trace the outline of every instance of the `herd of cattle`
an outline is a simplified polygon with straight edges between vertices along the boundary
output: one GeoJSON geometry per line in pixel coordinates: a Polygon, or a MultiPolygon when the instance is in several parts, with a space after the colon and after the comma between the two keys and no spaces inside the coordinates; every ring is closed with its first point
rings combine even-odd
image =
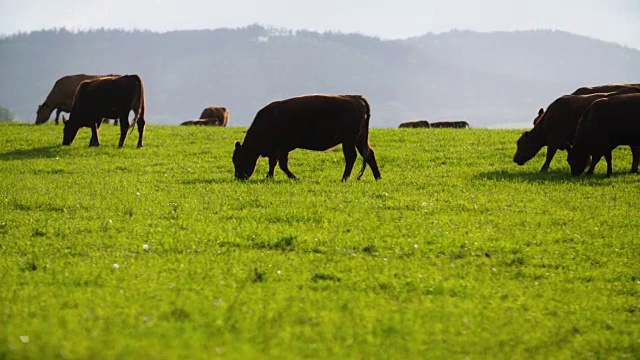
{"type": "Polygon", "coordinates": [[[587,175],[591,175],[600,159],[604,156],[607,163],[607,177],[612,176],[612,150],[620,145],[630,145],[633,157],[631,172],[637,173],[640,160],[640,84],[616,84],[580,88],[569,95],[562,96],[550,104],[546,111],[540,108],[532,130],[523,132],[517,142],[517,150],[513,161],[519,165],[523,165],[537,154],[542,147],[548,146],[546,160],[540,172],[547,172],[551,161],[558,149],[568,151],[567,159],[573,176],[581,175],[591,161],[587,175]]]}
{"type": "MultiPolygon", "coordinates": [[[[352,172],[358,153],[363,157],[363,164],[357,178],[361,178],[368,164],[376,180],[381,178],[374,151],[369,144],[370,105],[361,95],[308,95],[272,102],[259,110],[248,130],[242,143],[236,142],[232,158],[237,179],[248,179],[254,172],[259,157],[267,157],[269,162],[268,177],[273,177],[276,164],[291,180],[297,177],[288,169],[288,153],[297,148],[320,151],[342,144],[345,165],[342,180],[346,181],[352,172]]],[[[630,145],[633,155],[632,172],[637,172],[640,161],[640,84],[619,84],[579,88],[570,95],[562,96],[549,105],[546,111],[540,108],[532,130],[524,132],[518,140],[514,162],[522,166],[537,154],[543,146],[548,146],[547,158],[541,170],[545,172],[558,149],[568,151],[568,160],[573,176],[581,175],[592,160],[587,175],[592,174],[597,163],[604,156],[607,162],[607,178],[612,174],[612,150],[619,145],[630,145]]],[[[37,110],[36,124],[46,123],[54,110],[57,125],[61,111],[70,113],[68,121],[63,115],[63,145],[70,145],[81,127],[89,127],[92,132],[89,146],[100,146],[98,131],[102,123],[111,119],[120,124],[120,138],[118,147],[123,147],[128,131],[138,127],[138,148],[143,146],[145,103],[143,82],[138,75],[78,75],[65,76],[57,80],[49,94],[37,110]],[[132,125],[127,117],[132,110],[135,116],[132,125]]],[[[186,121],[180,125],[200,125],[227,126],[229,113],[225,107],[210,107],[204,109],[199,119],[186,121]]],[[[463,121],[430,122],[423,120],[399,124],[401,128],[435,128],[439,127],[468,128],[469,124],[463,121]]]]}

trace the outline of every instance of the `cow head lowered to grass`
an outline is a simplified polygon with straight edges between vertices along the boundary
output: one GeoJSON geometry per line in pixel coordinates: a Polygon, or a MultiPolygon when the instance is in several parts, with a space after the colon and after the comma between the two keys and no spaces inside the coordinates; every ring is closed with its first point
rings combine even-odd
{"type": "Polygon", "coordinates": [[[259,156],[258,151],[253,151],[242,146],[240,142],[236,141],[235,146],[234,152],[232,158],[234,164],[235,172],[235,178],[239,180],[246,180],[250,178],[253,174],[255,170],[259,156]]]}
{"type": "Polygon", "coordinates": [[[524,131],[520,137],[517,142],[517,149],[513,161],[517,164],[521,166],[525,164],[528,161],[535,157],[542,147],[546,145],[546,142],[542,139],[538,138],[536,133],[532,131],[524,131]]]}
{"type": "Polygon", "coordinates": [[[291,179],[298,179],[288,168],[288,153],[297,148],[319,151],[324,151],[342,143],[345,165],[342,180],[346,181],[350,175],[359,152],[364,160],[358,179],[364,173],[367,164],[371,167],[375,180],[381,178],[375,155],[368,143],[370,111],[369,105],[364,97],[357,95],[307,95],[273,102],[262,108],[257,114],[248,130],[242,143],[236,142],[232,159],[234,164],[236,179],[245,180],[253,175],[259,157],[267,157],[269,161],[269,169],[267,177],[273,177],[276,164],[291,179]]]}

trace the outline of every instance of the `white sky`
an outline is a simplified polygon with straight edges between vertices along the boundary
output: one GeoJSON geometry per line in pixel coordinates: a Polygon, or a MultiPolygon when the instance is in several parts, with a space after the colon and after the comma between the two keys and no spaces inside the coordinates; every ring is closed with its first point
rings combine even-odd
{"type": "Polygon", "coordinates": [[[36,30],[64,27],[71,30],[85,30],[91,28],[143,29],[163,32],[178,29],[212,29],[222,27],[236,28],[256,23],[289,29],[328,30],[359,33],[387,38],[403,38],[454,29],[464,29],[480,31],[550,29],[563,30],[640,49],[640,0],[373,0],[326,0],[309,2],[301,0],[226,0],[222,1],[170,0],[98,0],[0,0],[0,34],[5,35],[36,30]]]}

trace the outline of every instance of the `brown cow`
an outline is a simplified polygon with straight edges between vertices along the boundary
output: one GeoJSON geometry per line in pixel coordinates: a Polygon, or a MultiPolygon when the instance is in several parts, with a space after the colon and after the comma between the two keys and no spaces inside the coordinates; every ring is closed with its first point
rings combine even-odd
{"type": "Polygon", "coordinates": [[[211,118],[207,119],[202,119],[190,120],[182,122],[180,125],[185,125],[183,126],[190,125],[211,126],[225,126],[226,124],[220,122],[220,120],[216,118],[211,118]]]}
{"type": "Polygon", "coordinates": [[[76,92],[69,120],[65,121],[63,145],[71,145],[80,127],[91,127],[92,135],[89,146],[99,146],[98,130],[104,118],[119,118],[121,134],[118,147],[122,148],[127,135],[127,130],[138,125],[139,136],[137,146],[141,148],[145,124],[144,116],[145,112],[144,87],[142,81],[138,75],[127,75],[117,77],[99,78],[82,82],[76,92]],[[130,125],[128,119],[129,112],[133,110],[135,115],[134,122],[130,125]]]}
{"type": "Polygon", "coordinates": [[[431,128],[470,128],[469,124],[465,121],[442,121],[440,122],[432,122],[430,125],[431,128]]]}
{"type": "Polygon", "coordinates": [[[635,88],[640,87],[640,84],[608,84],[604,85],[590,87],[581,87],[575,90],[571,95],[587,95],[597,93],[604,93],[615,92],[626,88],[633,87],[635,88]]]}
{"type": "MultiPolygon", "coordinates": [[[[225,127],[227,126],[229,115],[229,111],[225,107],[215,106],[211,106],[213,107],[208,107],[203,110],[199,118],[200,119],[204,119],[208,120],[206,124],[200,124],[203,125],[220,126],[225,127]]],[[[184,123],[180,125],[190,125],[184,123]]]]}
{"type": "MultiPolygon", "coordinates": [[[[75,93],[80,83],[86,80],[91,80],[103,77],[113,77],[119,75],[97,75],[78,74],[74,75],[64,76],[57,80],[43,103],[38,106],[35,124],[41,124],[46,123],[49,119],[53,110],[56,110],[55,122],[56,126],[59,122],[59,116],[61,112],[71,112],[75,93]]],[[[117,119],[115,122],[117,126],[117,119]]]]}
{"type": "Polygon", "coordinates": [[[341,143],[346,164],[341,181],[346,181],[352,172],[358,151],[364,159],[358,179],[363,175],[367,164],[371,167],[375,180],[381,178],[375,155],[369,144],[369,130],[370,108],[366,99],[359,95],[307,95],[273,102],[259,110],[245,136],[243,143],[236,142],[232,159],[234,164],[236,179],[246,180],[253,174],[259,157],[269,157],[269,165],[268,178],[273,177],[277,163],[290,179],[298,179],[288,168],[288,153],[297,148],[319,151],[325,151],[341,143]]]}
{"type": "Polygon", "coordinates": [[[640,92],[640,88],[626,88],[616,92],[610,93],[599,93],[587,95],[566,95],[557,99],[549,105],[546,112],[541,110],[540,118],[536,122],[532,130],[524,132],[517,141],[517,149],[513,159],[514,162],[521,166],[534,157],[544,146],[548,147],[546,156],[546,160],[539,172],[547,172],[553,158],[558,150],[566,150],[567,144],[571,144],[574,138],[575,132],[580,118],[587,107],[596,100],[607,97],[640,92]]]}
{"type": "Polygon", "coordinates": [[[429,122],[425,120],[417,120],[419,121],[414,121],[404,122],[399,125],[399,128],[429,128],[430,126],[429,122]]]}
{"type": "Polygon", "coordinates": [[[640,94],[629,94],[600,99],[593,102],[583,115],[577,128],[574,142],[568,152],[567,160],[571,168],[571,174],[576,177],[582,174],[588,163],[589,158],[592,157],[591,165],[587,171],[587,175],[591,175],[600,159],[604,156],[607,163],[607,177],[612,176],[612,150],[621,145],[631,145],[633,155],[632,166],[632,172],[637,174],[640,161],[640,94]]]}

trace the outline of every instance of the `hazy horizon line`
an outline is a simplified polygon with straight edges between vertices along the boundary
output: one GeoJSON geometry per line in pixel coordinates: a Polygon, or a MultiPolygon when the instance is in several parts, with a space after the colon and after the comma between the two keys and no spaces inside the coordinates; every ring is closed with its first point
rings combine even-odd
{"type": "Polygon", "coordinates": [[[247,25],[234,27],[184,28],[178,28],[170,30],[157,30],[137,28],[108,27],[90,28],[80,28],[64,26],[38,29],[34,30],[22,30],[12,33],[0,33],[0,40],[22,35],[28,35],[34,33],[52,31],[66,31],[72,33],[77,33],[97,31],[146,32],[156,34],[165,34],[177,32],[228,30],[238,30],[255,26],[262,27],[268,30],[297,32],[302,31],[324,34],[358,35],[378,39],[384,41],[397,41],[414,39],[428,35],[438,35],[456,32],[466,32],[482,34],[508,33],[541,32],[559,32],[617,45],[622,47],[640,51],[640,48],[624,44],[617,42],[594,37],[565,30],[550,28],[538,28],[511,30],[478,30],[459,28],[453,28],[443,31],[428,31],[420,34],[404,37],[387,37],[359,32],[327,29],[323,30],[304,28],[290,28],[258,23],[252,23],[247,25]]]}

